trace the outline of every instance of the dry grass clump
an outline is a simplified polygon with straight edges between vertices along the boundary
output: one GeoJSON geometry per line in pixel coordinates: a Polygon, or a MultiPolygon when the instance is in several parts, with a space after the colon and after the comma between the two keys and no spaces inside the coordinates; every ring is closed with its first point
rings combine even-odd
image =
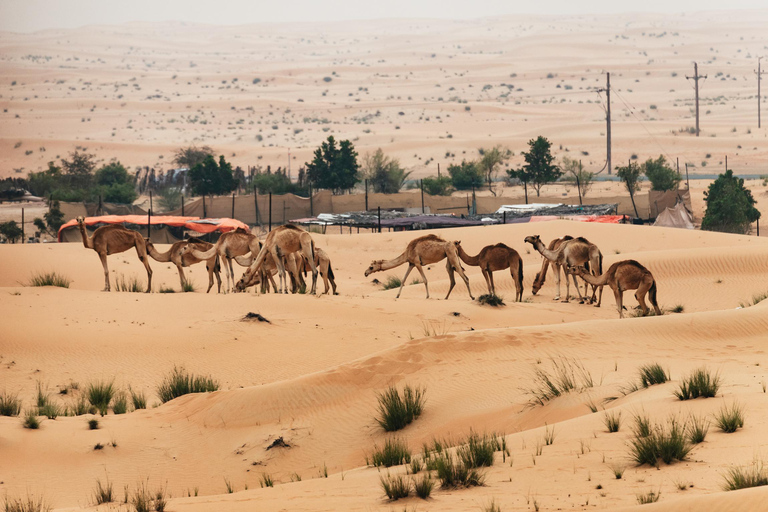
{"type": "Polygon", "coordinates": [[[61,274],[54,272],[47,272],[45,273],[38,273],[33,275],[28,282],[28,286],[38,287],[49,286],[55,286],[64,288],[68,288],[72,280],[61,274]]]}
{"type": "Polygon", "coordinates": [[[4,391],[0,396],[0,416],[18,416],[21,412],[21,401],[18,397],[18,395],[13,395],[9,393],[4,391]]]}
{"type": "Polygon", "coordinates": [[[391,386],[385,391],[378,395],[379,409],[379,417],[375,419],[385,431],[396,431],[404,428],[421,415],[425,402],[425,388],[413,388],[409,385],[405,385],[403,389],[402,396],[395,386],[391,386]]]}
{"type": "Polygon", "coordinates": [[[434,488],[435,483],[430,474],[426,472],[419,481],[414,477],[412,480],[415,493],[419,498],[426,500],[430,496],[432,491],[434,488]]]}
{"type": "Polygon", "coordinates": [[[715,397],[718,390],[721,384],[721,379],[719,374],[710,372],[705,366],[696,370],[690,375],[683,379],[679,385],[679,389],[673,393],[679,400],[684,400],[693,399],[701,397],[706,398],[715,397]]]}
{"type": "Polygon", "coordinates": [[[604,419],[604,422],[609,433],[614,433],[619,431],[621,423],[621,410],[616,412],[606,412],[604,419]]]}
{"type": "Polygon", "coordinates": [[[131,400],[134,408],[133,410],[146,409],[147,405],[146,395],[142,392],[136,392],[131,388],[129,386],[129,391],[131,396],[131,400]]]}
{"type": "Polygon", "coordinates": [[[535,365],[533,373],[533,387],[528,389],[527,392],[531,397],[529,405],[543,405],[547,402],[566,393],[573,391],[580,391],[593,387],[594,384],[590,373],[581,362],[573,358],[562,356],[558,358],[551,358],[551,370],[541,365],[535,365]]]}
{"type": "Polygon", "coordinates": [[[383,285],[383,289],[386,290],[397,288],[400,288],[402,281],[401,279],[395,276],[389,275],[383,285]]]}
{"type": "Polygon", "coordinates": [[[647,504],[654,503],[658,501],[660,497],[660,492],[651,491],[641,494],[636,494],[637,504],[647,504]]]}
{"type": "Polygon", "coordinates": [[[42,496],[37,498],[28,494],[26,498],[17,498],[13,499],[8,497],[6,493],[4,504],[4,512],[47,512],[51,510],[51,506],[46,503],[45,502],[42,496]]]}
{"type": "Polygon", "coordinates": [[[741,489],[768,485],[768,471],[766,471],[762,463],[755,463],[748,467],[742,467],[730,468],[724,477],[725,481],[723,489],[727,491],[737,490],[741,489]]]}
{"type": "Polygon", "coordinates": [[[709,421],[703,418],[692,415],[688,427],[688,439],[691,444],[698,444],[704,441],[708,432],[709,425],[709,421]]]}
{"type": "Polygon", "coordinates": [[[729,433],[733,433],[738,429],[743,427],[744,423],[744,410],[743,406],[734,402],[730,407],[726,405],[721,408],[715,415],[715,423],[722,432],[729,433]]]}
{"type": "Polygon", "coordinates": [[[113,382],[100,381],[98,382],[89,383],[86,392],[90,404],[97,409],[102,416],[107,414],[110,404],[115,394],[115,388],[113,382]]]}
{"type": "Polygon", "coordinates": [[[219,389],[219,383],[210,376],[197,376],[188,372],[182,368],[174,367],[174,369],[157,388],[159,399],[164,403],[186,394],[212,392],[219,389]]]}
{"type": "Polygon", "coordinates": [[[112,483],[107,479],[104,485],[98,478],[96,481],[96,488],[94,492],[94,496],[96,504],[98,505],[106,503],[110,503],[114,501],[115,497],[112,483]]]}
{"type": "Polygon", "coordinates": [[[451,488],[480,486],[484,485],[484,475],[476,468],[472,468],[466,465],[462,459],[457,459],[450,453],[445,452],[435,458],[435,465],[438,479],[440,480],[442,488],[451,488]]]}
{"type": "Polygon", "coordinates": [[[126,278],[123,274],[116,277],[115,286],[118,292],[130,292],[143,293],[145,290],[143,283],[135,276],[131,276],[130,278],[126,278]]]}
{"type": "Polygon", "coordinates": [[[486,305],[494,307],[504,306],[503,298],[495,294],[483,294],[478,297],[478,303],[482,305],[486,305]]]}
{"type": "Polygon", "coordinates": [[[636,419],[636,425],[634,436],[630,441],[630,455],[638,465],[648,464],[654,466],[658,466],[660,461],[670,464],[676,461],[685,461],[692,447],[686,434],[686,424],[680,422],[676,417],[671,417],[666,425],[662,424],[651,425],[647,418],[640,420],[636,419]]]}
{"type": "Polygon", "coordinates": [[[463,445],[457,448],[456,454],[466,468],[491,467],[494,462],[494,453],[501,449],[498,439],[493,435],[485,434],[481,435],[471,432],[463,445]]]}
{"type": "Polygon", "coordinates": [[[37,417],[37,413],[36,409],[32,408],[27,411],[23,424],[24,428],[35,430],[40,428],[40,422],[37,417]]]}
{"type": "Polygon", "coordinates": [[[395,501],[402,498],[407,498],[411,492],[410,482],[401,475],[393,476],[387,475],[380,478],[380,479],[383,490],[390,501],[395,501]]]}
{"type": "Polygon", "coordinates": [[[662,384],[669,380],[669,374],[657,363],[650,363],[640,367],[639,371],[641,384],[645,389],[651,385],[662,384]]]}
{"type": "Polygon", "coordinates": [[[377,467],[381,466],[390,467],[403,464],[407,464],[411,462],[411,453],[405,441],[397,438],[386,439],[383,447],[380,449],[374,445],[374,450],[371,457],[372,464],[377,467]]]}

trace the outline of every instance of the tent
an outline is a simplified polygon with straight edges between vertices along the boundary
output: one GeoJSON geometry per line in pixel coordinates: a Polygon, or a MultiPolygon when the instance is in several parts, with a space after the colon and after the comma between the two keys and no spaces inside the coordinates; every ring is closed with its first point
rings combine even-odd
{"type": "MultiPolygon", "coordinates": [[[[156,243],[173,243],[182,239],[184,230],[190,231],[196,234],[204,234],[216,232],[223,233],[240,228],[248,230],[248,226],[242,222],[235,219],[224,218],[214,219],[201,219],[197,217],[162,216],[150,216],[149,220],[150,228],[150,240],[156,243]]],[[[90,217],[84,218],[87,229],[94,230],[102,225],[119,224],[125,227],[139,231],[144,235],[148,224],[148,215],[107,215],[106,216],[90,217]]],[[[60,227],[58,234],[58,241],[77,242],[82,240],[78,229],[76,220],[71,220],[60,227]]]]}
{"type": "Polygon", "coordinates": [[[658,215],[653,225],[656,226],[680,228],[689,229],[694,229],[694,226],[690,212],[687,209],[682,201],[680,201],[672,208],[667,208],[658,215]]]}

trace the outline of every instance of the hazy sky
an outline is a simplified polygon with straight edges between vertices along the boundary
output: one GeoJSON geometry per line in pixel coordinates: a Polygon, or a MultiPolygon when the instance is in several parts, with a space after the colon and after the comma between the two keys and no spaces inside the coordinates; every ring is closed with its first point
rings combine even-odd
{"type": "Polygon", "coordinates": [[[166,21],[170,20],[217,24],[239,24],[265,22],[308,21],[327,21],[384,18],[438,18],[461,19],[519,13],[549,14],[608,13],[635,11],[652,12],[691,12],[704,10],[765,8],[766,0],[647,0],[631,3],[619,0],[544,0],[524,2],[508,0],[274,0],[5,0],[0,0],[0,30],[26,32],[49,28],[70,28],[93,24],[115,24],[133,21],[166,21]]]}

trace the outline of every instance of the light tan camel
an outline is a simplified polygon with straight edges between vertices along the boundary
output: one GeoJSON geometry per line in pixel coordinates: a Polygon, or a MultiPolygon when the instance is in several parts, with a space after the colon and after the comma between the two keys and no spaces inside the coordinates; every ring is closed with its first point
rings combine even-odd
{"type": "MultiPolygon", "coordinates": [[[[330,259],[326,252],[321,248],[316,246],[314,260],[319,273],[324,281],[324,294],[328,294],[329,290],[329,280],[333,290],[333,295],[338,295],[335,281],[335,277],[331,265],[330,259]]],[[[302,256],[302,262],[304,274],[309,269],[309,265],[305,258],[302,256]]]]}
{"type": "MultiPolygon", "coordinates": [[[[502,243],[486,246],[475,256],[471,256],[466,253],[460,243],[457,242],[456,245],[460,259],[467,265],[480,267],[482,273],[488,288],[489,294],[495,295],[495,289],[492,272],[509,268],[516,289],[515,302],[522,301],[523,289],[523,268],[522,259],[518,252],[502,243]]],[[[451,289],[453,286],[454,281],[451,277],[451,289]]],[[[452,274],[452,269],[449,269],[449,274],[452,274]]]]}
{"type": "MultiPolygon", "coordinates": [[[[553,300],[560,300],[560,270],[562,266],[566,284],[566,299],[562,302],[569,302],[570,296],[570,285],[568,267],[583,265],[589,261],[590,271],[598,274],[602,273],[602,255],[597,246],[580,237],[562,242],[556,250],[548,250],[538,235],[525,237],[524,241],[533,245],[535,249],[552,263],[555,273],[557,293],[553,300]]],[[[586,300],[581,293],[579,285],[574,274],[569,274],[572,278],[581,303],[586,300]]]]}
{"type": "MultiPolygon", "coordinates": [[[[276,294],[279,288],[272,277],[278,273],[278,269],[271,255],[267,254],[264,262],[253,285],[261,284],[261,293],[267,293],[270,289],[270,283],[276,294]]],[[[300,286],[305,286],[305,282],[301,276],[300,270],[303,266],[304,262],[303,257],[300,253],[292,253],[285,258],[284,263],[291,279],[292,289],[292,293],[296,293],[300,286]]],[[[238,264],[244,267],[249,267],[258,255],[258,251],[255,253],[250,253],[244,256],[239,256],[234,259],[238,264]]]]}
{"type": "Polygon", "coordinates": [[[401,255],[391,260],[374,260],[364,273],[366,277],[372,273],[392,269],[405,263],[409,264],[396,298],[399,297],[410,273],[414,267],[418,270],[424,282],[426,290],[426,298],[429,298],[428,282],[421,266],[436,263],[447,258],[446,267],[452,282],[447,295],[446,300],[453,287],[453,276],[451,270],[457,271],[465,282],[470,298],[474,300],[469,284],[469,280],[462,269],[455,241],[448,242],[435,235],[426,235],[412,240],[401,255]]]}
{"type": "Polygon", "coordinates": [[[211,249],[214,245],[196,238],[192,238],[174,243],[168,251],[161,253],[157,250],[149,239],[145,238],[148,254],[154,259],[159,262],[172,262],[178,269],[181,285],[183,291],[187,281],[183,271],[183,267],[187,267],[200,262],[205,261],[209,279],[209,284],[206,293],[209,292],[213,285],[215,275],[218,285],[218,292],[221,292],[220,266],[217,254],[207,260],[203,260],[196,258],[191,252],[187,251],[182,255],[181,249],[188,245],[197,250],[203,252],[211,249]]]}
{"type": "MultiPolygon", "coordinates": [[[[542,266],[540,271],[536,275],[532,285],[532,294],[535,296],[545,283],[547,271],[551,261],[544,257],[542,257],[542,266]]],[[[548,246],[549,251],[556,251],[563,242],[574,239],[569,235],[563,236],[565,237],[553,239],[548,246]]],[[[596,302],[596,289],[598,288],[593,286],[593,292],[591,300],[592,302],[596,302]]],[[[589,284],[585,282],[585,294],[586,296],[589,284]]],[[[585,266],[589,271],[589,265],[587,262],[585,266]]]]}
{"type": "Polygon", "coordinates": [[[260,243],[257,236],[241,228],[235,230],[223,233],[217,241],[215,245],[206,251],[200,251],[190,246],[185,247],[180,250],[183,256],[187,251],[200,260],[207,260],[217,255],[224,264],[227,278],[227,291],[234,291],[235,282],[232,261],[235,257],[244,255],[250,252],[258,253],[260,248],[260,243]]]}
{"type": "Polygon", "coordinates": [[[649,311],[644,299],[647,292],[656,315],[662,315],[657,302],[657,289],[655,280],[651,272],[635,260],[624,260],[611,265],[605,273],[597,277],[590,274],[583,266],[572,267],[568,269],[573,273],[580,276],[587,282],[600,288],[600,302],[602,298],[602,290],[604,285],[608,285],[614,292],[616,302],[620,317],[623,318],[623,292],[627,290],[636,290],[635,296],[642,310],[642,315],[645,316],[649,311]]]}
{"type": "Polygon", "coordinates": [[[287,279],[285,269],[284,258],[294,252],[301,252],[306,258],[309,263],[313,276],[313,280],[310,294],[316,294],[317,270],[314,261],[314,242],[308,232],[292,224],[287,224],[273,229],[267,236],[262,247],[253,263],[247,268],[237,285],[237,290],[241,291],[254,284],[258,277],[258,273],[265,261],[267,254],[271,254],[278,268],[279,278],[279,293],[288,293],[287,279]]]}
{"type": "Polygon", "coordinates": [[[85,248],[92,249],[96,251],[100,258],[103,266],[105,279],[105,287],[103,291],[110,291],[109,274],[107,260],[108,255],[120,253],[135,247],[139,258],[146,268],[148,278],[147,293],[151,293],[151,285],[152,271],[149,265],[146,245],[143,237],[136,231],[127,229],[119,225],[109,225],[100,227],[95,230],[92,236],[88,237],[85,227],[85,219],[81,216],[76,218],[85,248]]]}

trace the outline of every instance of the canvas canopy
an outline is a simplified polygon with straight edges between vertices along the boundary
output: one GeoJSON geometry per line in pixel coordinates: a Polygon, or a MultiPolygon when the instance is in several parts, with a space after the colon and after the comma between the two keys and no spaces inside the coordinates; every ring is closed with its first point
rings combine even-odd
{"type": "Polygon", "coordinates": [[[678,202],[673,208],[667,208],[658,215],[653,225],[656,226],[681,228],[686,229],[694,229],[694,226],[691,215],[682,202],[678,202]]]}
{"type": "MultiPolygon", "coordinates": [[[[198,217],[156,216],[149,217],[145,215],[106,215],[108,216],[85,217],[85,224],[87,228],[94,229],[103,225],[117,224],[136,229],[146,228],[149,221],[150,227],[150,239],[157,243],[170,243],[180,240],[182,236],[178,236],[173,232],[180,233],[186,230],[204,234],[216,232],[223,233],[240,228],[248,230],[248,226],[239,220],[227,218],[211,219],[202,219],[198,217]]],[[[78,231],[76,220],[70,220],[59,229],[58,236],[58,241],[80,241],[81,237],[78,231]]]]}

